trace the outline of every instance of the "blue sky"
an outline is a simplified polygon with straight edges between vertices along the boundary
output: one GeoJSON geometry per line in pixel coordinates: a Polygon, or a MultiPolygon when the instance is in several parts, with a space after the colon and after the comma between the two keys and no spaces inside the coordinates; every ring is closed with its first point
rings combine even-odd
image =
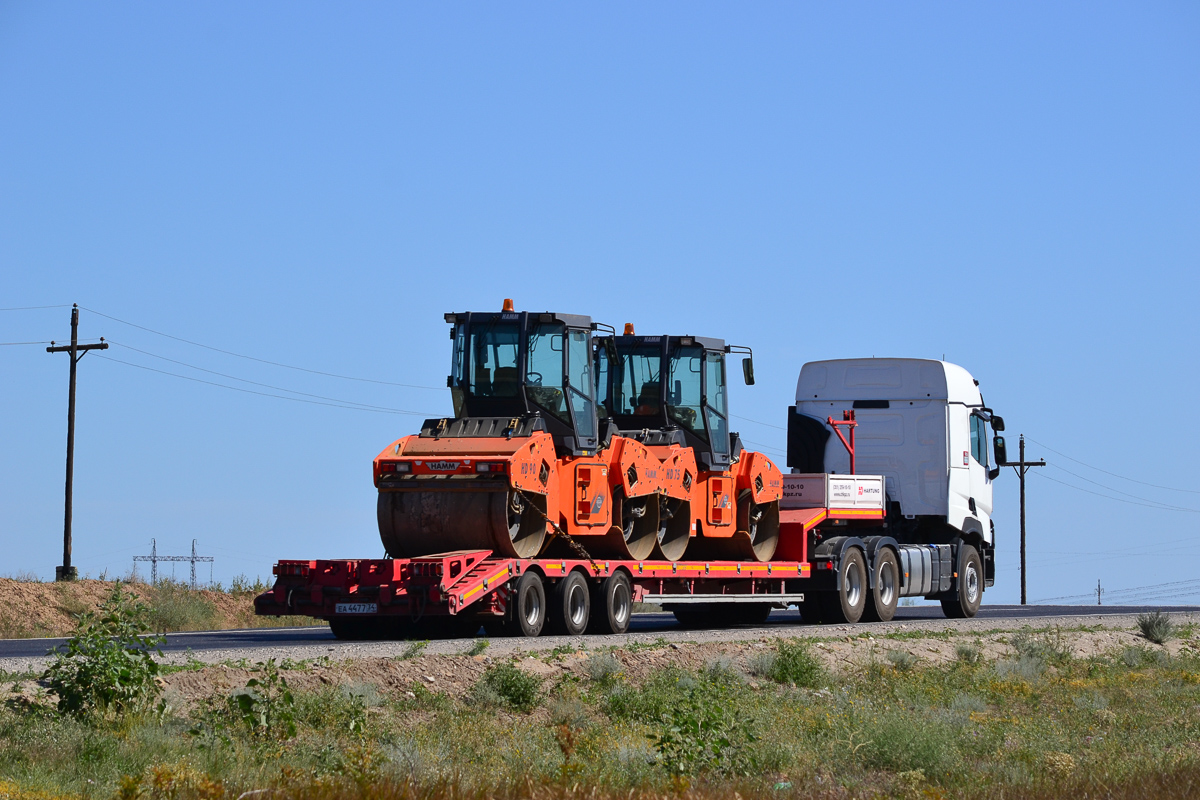
{"type": "MultiPolygon", "coordinates": [[[[194,537],[223,582],[238,573],[266,575],[277,557],[378,556],[370,459],[389,442],[449,408],[446,311],[497,309],[502,299],[654,331],[716,336],[755,348],[758,385],[734,389],[731,407],[744,440],[776,454],[802,362],[869,355],[942,357],[968,368],[1007,423],[1011,449],[1022,431],[1054,466],[1029,479],[1030,599],[1192,580],[1200,539],[1195,303],[1200,296],[1200,13],[1194,4],[633,4],[579,5],[230,3],[81,5],[0,2],[0,307],[81,304],[83,337],[107,336],[115,346],[80,362],[74,561],[84,572],[124,573],[155,537],[161,552],[185,553],[194,537]],[[285,401],[153,373],[112,359],[269,394],[310,395],[419,413],[415,416],[285,401]],[[247,356],[323,372],[425,388],[339,379],[239,358],[164,337],[116,320],[247,356]]],[[[0,346],[0,573],[51,576],[60,559],[67,360],[34,346],[0,346]]],[[[1017,599],[1017,484],[1009,470],[997,488],[998,581],[989,602],[1017,599]]],[[[0,312],[0,342],[66,339],[68,308],[0,312]]]]}

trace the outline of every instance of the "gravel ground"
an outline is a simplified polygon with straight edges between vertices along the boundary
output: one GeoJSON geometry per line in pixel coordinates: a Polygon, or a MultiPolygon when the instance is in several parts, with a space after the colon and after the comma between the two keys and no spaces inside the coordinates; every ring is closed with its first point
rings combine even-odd
{"type": "MultiPolygon", "coordinates": [[[[857,625],[765,625],[716,630],[664,630],[613,636],[502,638],[491,640],[486,653],[492,658],[543,653],[559,648],[594,650],[605,648],[629,649],[658,643],[708,645],[730,642],[751,642],[783,637],[809,637],[832,642],[855,639],[864,634],[877,639],[888,634],[950,631],[965,637],[985,636],[988,632],[1014,630],[1026,627],[1044,629],[1059,626],[1065,631],[1098,627],[1104,634],[1086,649],[1100,652],[1121,644],[1145,643],[1136,633],[1136,614],[1097,614],[1013,619],[999,618],[909,620],[857,625]]],[[[169,652],[162,659],[165,663],[182,664],[191,660],[211,664],[245,661],[252,663],[272,658],[296,661],[326,658],[336,661],[364,659],[393,659],[409,649],[411,642],[343,642],[331,640],[317,644],[169,652]]],[[[472,646],[473,639],[431,640],[423,651],[424,655],[459,655],[472,646]]],[[[0,658],[0,672],[27,673],[43,670],[48,661],[47,657],[31,658],[0,658]]],[[[1192,624],[1200,626],[1200,612],[1171,613],[1172,620],[1178,625],[1192,624]]]]}

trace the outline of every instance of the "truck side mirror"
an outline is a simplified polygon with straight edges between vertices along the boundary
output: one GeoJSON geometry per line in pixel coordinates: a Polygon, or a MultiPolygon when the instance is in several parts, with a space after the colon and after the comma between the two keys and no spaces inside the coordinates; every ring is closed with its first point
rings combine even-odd
{"type": "Polygon", "coordinates": [[[993,448],[995,459],[997,465],[997,471],[999,466],[1008,463],[1005,440],[1002,436],[997,435],[993,437],[993,448]]]}
{"type": "Polygon", "coordinates": [[[746,385],[754,385],[755,381],[753,363],[752,357],[748,357],[742,360],[742,368],[744,379],[746,385]]]}
{"type": "Polygon", "coordinates": [[[1001,471],[999,466],[991,468],[988,472],[988,479],[993,482],[999,475],[1001,471]]]}
{"type": "Polygon", "coordinates": [[[994,431],[998,433],[1005,431],[1004,421],[1002,417],[996,415],[992,415],[991,420],[991,424],[994,431]]]}

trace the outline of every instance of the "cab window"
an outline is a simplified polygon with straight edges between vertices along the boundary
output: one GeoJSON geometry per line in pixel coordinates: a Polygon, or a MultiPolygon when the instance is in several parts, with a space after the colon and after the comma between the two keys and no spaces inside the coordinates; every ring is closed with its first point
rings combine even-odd
{"type": "Polygon", "coordinates": [[[702,416],[702,394],[701,371],[703,352],[700,347],[686,347],[680,346],[675,351],[670,361],[670,381],[668,391],[668,409],[670,418],[681,426],[706,439],[707,436],[702,416]]]}
{"type": "Polygon", "coordinates": [[[972,414],[970,417],[970,444],[972,456],[976,462],[986,467],[987,463],[986,430],[984,421],[976,415],[972,414]]]}

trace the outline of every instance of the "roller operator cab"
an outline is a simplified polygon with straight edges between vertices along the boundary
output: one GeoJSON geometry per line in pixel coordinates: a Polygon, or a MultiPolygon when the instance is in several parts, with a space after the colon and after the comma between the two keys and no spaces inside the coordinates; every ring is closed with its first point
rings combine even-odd
{"type": "Polygon", "coordinates": [[[500,311],[445,314],[454,342],[449,383],[456,418],[515,418],[540,417],[545,430],[553,437],[560,456],[592,454],[600,447],[592,359],[592,332],[596,326],[588,316],[548,313],[500,311]]]}
{"type": "Polygon", "coordinates": [[[902,544],[952,544],[958,539],[977,548],[983,561],[987,586],[994,582],[993,482],[1006,458],[1003,436],[995,435],[991,455],[987,443],[989,425],[998,435],[1004,422],[986,406],[977,383],[965,369],[953,364],[934,360],[873,358],[818,361],[804,364],[797,383],[796,404],[789,411],[788,438],[788,465],[793,473],[850,473],[849,454],[839,439],[831,434],[827,419],[840,419],[850,410],[857,421],[855,451],[857,473],[885,476],[889,534],[902,544]]]}
{"type": "Polygon", "coordinates": [[[640,336],[628,334],[598,339],[597,370],[601,415],[618,430],[634,432],[643,430],[674,433],[679,445],[693,449],[699,469],[709,471],[726,470],[742,450],[738,434],[730,432],[725,354],[731,349],[722,340],[691,336],[640,336]]]}

